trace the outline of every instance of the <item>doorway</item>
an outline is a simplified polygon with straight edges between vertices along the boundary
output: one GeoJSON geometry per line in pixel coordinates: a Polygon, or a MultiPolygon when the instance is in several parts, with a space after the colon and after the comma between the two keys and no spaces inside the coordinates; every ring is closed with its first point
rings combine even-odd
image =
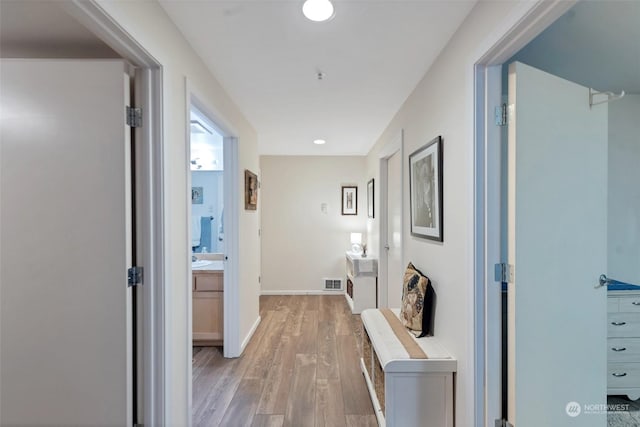
{"type": "Polygon", "coordinates": [[[396,189],[403,188],[404,174],[404,166],[403,136],[402,131],[379,153],[380,165],[380,216],[379,227],[380,245],[379,274],[380,286],[378,286],[378,299],[380,307],[399,307],[399,303],[396,299],[395,295],[401,295],[401,289],[391,289],[391,283],[396,283],[396,279],[390,280],[389,278],[401,277],[403,269],[403,244],[402,240],[403,230],[403,192],[396,189]]]}
{"type": "Polygon", "coordinates": [[[195,106],[191,104],[190,119],[190,153],[191,193],[190,237],[192,278],[191,282],[192,296],[192,343],[194,359],[201,351],[223,353],[224,304],[223,299],[225,238],[224,233],[224,162],[223,135],[217,131],[213,122],[195,106]]]}
{"type": "MultiPolygon", "coordinates": [[[[587,198],[599,193],[602,205],[594,209],[601,211],[599,226],[584,227],[579,238],[589,235],[586,229],[593,231],[600,242],[597,246],[599,268],[615,278],[628,283],[640,283],[637,265],[637,219],[640,213],[636,191],[623,184],[638,181],[631,168],[613,164],[620,148],[614,141],[622,126],[614,122],[627,102],[632,102],[633,97],[628,95],[622,100],[589,107],[589,88],[612,92],[611,96],[599,95],[598,100],[615,99],[622,89],[635,93],[638,81],[625,81],[622,88],[616,78],[631,68],[638,77],[638,47],[633,45],[617,51],[636,59],[636,64],[625,66],[624,58],[616,59],[606,40],[610,36],[633,40],[637,25],[629,26],[618,17],[624,16],[639,22],[638,6],[629,2],[605,5],[591,2],[580,2],[568,11],[573,4],[560,4],[550,8],[533,8],[523,21],[537,28],[533,33],[530,27],[514,25],[510,46],[493,47],[476,65],[476,111],[481,119],[476,128],[476,184],[477,216],[484,224],[476,229],[476,266],[476,301],[478,336],[482,341],[476,359],[479,374],[483,375],[488,386],[478,392],[480,408],[487,408],[481,416],[487,426],[502,417],[514,423],[514,408],[500,404],[503,395],[514,397],[513,384],[506,393],[501,386],[501,369],[507,362],[500,354],[503,347],[513,343],[517,334],[524,335],[518,323],[508,331],[509,340],[503,343],[501,331],[501,285],[499,275],[494,276],[494,266],[506,261],[508,242],[506,180],[501,178],[507,164],[505,156],[514,152],[507,150],[504,128],[496,125],[493,109],[502,105],[507,76],[506,65],[514,61],[521,61],[544,71],[581,84],[582,108],[594,110],[604,107],[608,112],[608,132],[604,130],[605,147],[597,164],[598,171],[584,176],[590,179],[597,173],[601,174],[597,191],[587,190],[587,198]],[[566,40],[572,40],[571,52],[561,52],[563,44],[550,41],[561,35],[566,40]],[[634,264],[623,261],[635,257],[634,264]],[[601,34],[603,27],[611,34],[601,34]],[[583,61],[587,59],[593,61],[588,66],[583,61]],[[618,237],[611,234],[618,228],[618,237]]],[[[581,402],[564,397],[543,406],[547,417],[557,425],[604,425],[606,417],[614,426],[617,420],[638,421],[637,414],[607,411],[607,396],[624,388],[611,389],[611,380],[597,386],[596,397],[581,402]]],[[[611,305],[612,292],[593,288],[598,282],[598,274],[591,272],[579,289],[591,290],[584,295],[597,295],[597,328],[591,328],[591,341],[603,344],[588,354],[598,354],[600,368],[588,370],[590,377],[619,375],[628,380],[630,373],[619,371],[607,372],[607,331],[607,299],[611,305]]],[[[563,217],[569,211],[563,203],[580,193],[580,183],[570,186],[572,194],[559,200],[548,209],[556,209],[555,222],[550,228],[537,224],[539,234],[550,230],[564,222],[563,232],[586,217],[582,214],[574,214],[569,220],[563,217]]],[[[544,174],[566,145],[566,141],[557,140],[547,152],[524,160],[530,164],[535,159],[544,174]]],[[[578,317],[590,314],[566,307],[558,324],[587,325],[578,317]]],[[[554,96],[547,96],[546,109],[566,119],[565,114],[574,115],[575,109],[565,111],[554,96]]],[[[506,288],[517,290],[519,281],[526,277],[526,264],[515,265],[515,281],[505,277],[506,288]]],[[[640,141],[635,140],[632,150],[627,137],[625,160],[638,163],[640,141]]],[[[555,300],[536,305],[538,316],[551,316],[555,300]]],[[[517,120],[519,107],[509,101],[504,115],[495,115],[517,120]]],[[[536,290],[552,299],[558,297],[558,287],[545,293],[542,286],[536,290]]],[[[553,190],[573,179],[573,175],[565,172],[559,184],[551,186],[553,190]]],[[[551,370],[545,369],[537,379],[540,384],[550,378],[551,370]]],[[[511,382],[515,378],[523,382],[516,367],[507,377],[511,382]]],[[[520,412],[517,425],[527,425],[528,415],[520,412]]],[[[526,309],[520,311],[512,304],[509,309],[526,317],[526,309]]],[[[573,156],[580,157],[586,151],[576,147],[573,156]]],[[[550,241],[546,251],[556,250],[558,245],[550,241]]],[[[561,340],[559,327],[550,336],[561,340]]],[[[515,194],[521,198],[527,195],[516,187],[515,194]]],[[[567,277],[569,265],[564,265],[562,277],[567,277]]],[[[549,263],[543,262],[538,264],[545,272],[549,263]]],[[[583,267],[596,264],[582,260],[583,267]]],[[[544,132],[537,141],[543,146],[544,132]]],[[[633,403],[619,407],[633,409],[633,403]]],[[[543,127],[553,127],[547,119],[543,127]]],[[[547,284],[550,280],[540,276],[540,280],[547,284]]],[[[592,125],[590,118],[582,123],[592,125]]],[[[627,398],[638,397],[632,392],[627,398]]],[[[587,238],[586,246],[593,243],[587,238]]]]}

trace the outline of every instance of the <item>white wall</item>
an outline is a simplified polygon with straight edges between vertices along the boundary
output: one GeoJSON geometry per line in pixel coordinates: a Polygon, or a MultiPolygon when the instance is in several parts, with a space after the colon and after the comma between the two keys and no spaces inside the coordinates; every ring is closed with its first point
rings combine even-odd
{"type": "Polygon", "coordinates": [[[622,99],[609,104],[608,197],[608,269],[607,274],[612,278],[640,285],[640,170],[638,166],[640,162],[640,95],[627,95],[622,99]]]}
{"type": "Polygon", "coordinates": [[[260,195],[262,207],[262,291],[266,293],[279,291],[288,292],[321,292],[323,278],[345,278],[345,251],[350,249],[350,232],[365,232],[366,204],[366,194],[365,157],[261,156],[261,191],[260,195]],[[358,185],[358,216],[341,216],[341,189],[342,185],[358,185]],[[327,206],[327,213],[322,212],[321,207],[324,202],[327,206]]]}
{"type": "MultiPolygon", "coordinates": [[[[188,358],[188,347],[190,339],[187,335],[187,304],[185,288],[189,282],[188,271],[190,237],[187,233],[187,205],[190,201],[190,193],[187,188],[188,156],[186,145],[187,125],[186,120],[188,108],[186,97],[185,77],[198,92],[198,98],[215,110],[217,124],[232,131],[238,139],[239,149],[239,162],[238,181],[243,182],[244,169],[257,170],[259,165],[257,150],[257,137],[254,130],[161,8],[156,2],[133,2],[99,0],[100,6],[162,64],[163,80],[163,125],[164,183],[165,187],[164,204],[166,245],[165,274],[169,288],[166,295],[167,307],[166,339],[167,363],[171,374],[167,379],[167,425],[184,426],[189,424],[187,406],[187,368],[191,362],[188,358]]],[[[239,314],[241,342],[258,317],[260,252],[258,237],[258,213],[244,210],[243,200],[239,200],[239,252],[242,256],[239,261],[239,290],[242,309],[239,314]]]]}
{"type": "MultiPolygon", "coordinates": [[[[506,21],[511,21],[511,14],[522,14],[520,2],[484,1],[478,3],[396,115],[367,157],[367,177],[374,176],[379,183],[379,163],[378,154],[386,144],[394,140],[404,130],[404,200],[404,263],[411,261],[432,279],[437,296],[435,334],[458,361],[458,372],[456,378],[456,426],[472,426],[474,421],[473,387],[474,383],[473,351],[474,347],[473,313],[473,202],[473,135],[474,131],[473,100],[473,63],[496,39],[496,34],[506,21]],[[444,243],[439,243],[410,236],[409,225],[409,196],[408,155],[438,135],[443,136],[444,210],[444,243]]],[[[368,222],[371,233],[377,234],[379,217],[377,210],[375,219],[368,222]]],[[[376,200],[379,200],[379,186],[376,184],[376,200]]],[[[372,240],[379,241],[379,236],[374,236],[372,240]]]]}

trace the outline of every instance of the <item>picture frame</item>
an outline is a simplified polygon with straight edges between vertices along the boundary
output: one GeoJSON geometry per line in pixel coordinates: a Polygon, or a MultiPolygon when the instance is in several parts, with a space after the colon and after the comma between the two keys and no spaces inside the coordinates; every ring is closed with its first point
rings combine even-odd
{"type": "Polygon", "coordinates": [[[342,186],[342,215],[357,215],[357,186],[342,186]]]}
{"type": "Polygon", "coordinates": [[[244,188],[245,198],[245,210],[257,210],[258,200],[258,190],[259,186],[258,182],[258,178],[256,174],[248,170],[245,170],[245,184],[244,188]]]}
{"type": "Polygon", "coordinates": [[[369,218],[374,218],[374,179],[372,178],[367,184],[367,214],[369,218]]]}
{"type": "Polygon", "coordinates": [[[203,204],[203,187],[199,186],[197,187],[192,187],[191,197],[192,203],[193,204],[203,204]]]}
{"type": "Polygon", "coordinates": [[[443,152],[442,137],[438,136],[411,154],[409,158],[411,235],[422,238],[443,242],[443,152]]]}

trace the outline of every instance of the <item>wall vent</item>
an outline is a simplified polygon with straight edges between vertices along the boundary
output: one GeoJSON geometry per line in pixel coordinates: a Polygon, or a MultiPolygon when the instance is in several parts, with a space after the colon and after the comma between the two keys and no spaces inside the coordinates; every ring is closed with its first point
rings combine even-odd
{"type": "Polygon", "coordinates": [[[324,290],[342,290],[342,279],[338,279],[324,278],[323,281],[324,286],[324,290]]]}

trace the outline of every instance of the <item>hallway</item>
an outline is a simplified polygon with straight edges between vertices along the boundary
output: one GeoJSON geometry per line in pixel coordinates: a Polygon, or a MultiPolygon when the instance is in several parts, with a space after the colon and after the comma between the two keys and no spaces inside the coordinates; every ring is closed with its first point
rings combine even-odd
{"type": "Polygon", "coordinates": [[[359,316],[352,315],[342,295],[260,296],[260,313],[262,321],[241,358],[224,360],[218,347],[194,347],[193,376],[193,420],[195,426],[374,426],[377,423],[359,364],[362,327],[359,316]]]}

